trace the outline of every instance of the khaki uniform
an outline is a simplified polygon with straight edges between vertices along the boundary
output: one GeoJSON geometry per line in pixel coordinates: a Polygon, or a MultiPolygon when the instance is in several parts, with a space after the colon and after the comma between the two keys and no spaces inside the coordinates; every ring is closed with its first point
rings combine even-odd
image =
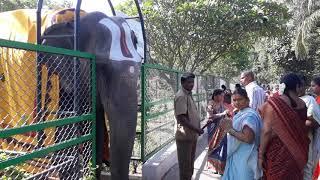
{"type": "MultiPolygon", "coordinates": [[[[194,165],[195,155],[198,133],[184,126],[177,122],[175,138],[176,138],[177,151],[179,164],[180,180],[191,180],[193,172],[194,165]]],[[[192,97],[192,93],[184,89],[180,89],[177,93],[174,100],[174,109],[176,117],[183,114],[187,115],[190,123],[195,127],[200,128],[200,117],[195,103],[192,97]]]]}

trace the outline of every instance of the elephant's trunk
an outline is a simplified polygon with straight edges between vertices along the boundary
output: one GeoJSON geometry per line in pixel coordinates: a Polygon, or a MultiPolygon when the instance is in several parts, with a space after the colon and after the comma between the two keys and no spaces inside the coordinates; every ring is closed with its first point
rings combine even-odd
{"type": "Polygon", "coordinates": [[[101,97],[102,103],[108,114],[110,130],[111,175],[113,180],[127,180],[129,172],[129,165],[133,147],[136,132],[137,116],[137,83],[139,71],[139,63],[131,62],[125,62],[111,62],[112,66],[107,65],[102,68],[97,67],[98,90],[101,97]]]}

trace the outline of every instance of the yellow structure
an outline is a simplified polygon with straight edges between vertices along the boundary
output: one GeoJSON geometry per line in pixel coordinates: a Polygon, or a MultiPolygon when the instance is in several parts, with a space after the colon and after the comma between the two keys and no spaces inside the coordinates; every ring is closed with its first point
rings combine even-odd
{"type": "MultiPolygon", "coordinates": [[[[18,127],[37,123],[36,103],[35,105],[36,97],[37,82],[36,69],[37,71],[36,54],[34,52],[3,47],[0,47],[0,76],[4,77],[0,81],[0,129],[18,127]]],[[[36,10],[32,9],[22,9],[18,10],[0,13],[0,39],[4,39],[36,44],[36,10]]],[[[0,139],[0,150],[7,151],[19,151],[24,152],[34,150],[34,147],[38,145],[37,132],[31,132],[14,136],[10,138],[0,139]]],[[[42,104],[41,104],[43,111],[45,105],[44,100],[47,92],[46,83],[49,77],[53,86],[49,92],[51,101],[47,106],[48,112],[57,111],[59,103],[59,78],[56,74],[48,77],[47,69],[44,65],[42,68],[42,104]]],[[[74,14],[73,9],[55,11],[43,10],[42,17],[42,31],[53,24],[61,22],[73,20],[74,14]]],[[[46,138],[44,140],[44,146],[54,143],[54,129],[45,129],[46,138]]],[[[51,120],[57,118],[52,114],[47,116],[45,120],[51,120]]],[[[81,15],[86,14],[82,10],[81,15]]]]}

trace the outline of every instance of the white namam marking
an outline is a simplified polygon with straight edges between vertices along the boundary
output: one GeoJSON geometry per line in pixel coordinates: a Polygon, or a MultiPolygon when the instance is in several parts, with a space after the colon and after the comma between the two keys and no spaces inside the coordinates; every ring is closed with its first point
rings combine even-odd
{"type": "Polygon", "coordinates": [[[123,23],[121,24],[125,32],[125,35],[126,39],[125,39],[128,49],[133,57],[132,58],[124,56],[121,50],[121,43],[120,39],[121,35],[120,27],[114,22],[110,19],[109,18],[105,18],[99,21],[99,23],[103,25],[109,29],[111,31],[112,35],[112,39],[110,51],[110,60],[117,61],[123,61],[127,60],[128,61],[141,62],[142,58],[141,57],[136,50],[134,46],[131,38],[131,34],[130,29],[127,23],[123,23]]]}
{"type": "Polygon", "coordinates": [[[129,71],[132,75],[135,71],[135,70],[134,66],[130,66],[129,69],[129,71]]]}

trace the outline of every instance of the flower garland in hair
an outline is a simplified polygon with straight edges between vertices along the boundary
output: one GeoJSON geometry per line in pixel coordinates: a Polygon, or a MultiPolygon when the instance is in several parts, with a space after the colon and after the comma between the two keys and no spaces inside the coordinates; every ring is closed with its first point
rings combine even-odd
{"type": "Polygon", "coordinates": [[[286,87],[285,83],[281,83],[279,86],[279,94],[282,95],[283,95],[286,87]]]}

